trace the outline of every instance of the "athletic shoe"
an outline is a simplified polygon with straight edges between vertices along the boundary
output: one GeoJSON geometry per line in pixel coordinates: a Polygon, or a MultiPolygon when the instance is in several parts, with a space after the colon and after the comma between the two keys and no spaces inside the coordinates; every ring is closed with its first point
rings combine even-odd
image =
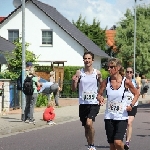
{"type": "Polygon", "coordinates": [[[96,150],[95,146],[88,146],[88,150],[96,150]]]}
{"type": "Polygon", "coordinates": [[[29,122],[29,124],[34,124],[35,126],[35,119],[30,120],[32,119],[30,119],[29,122]]]}
{"type": "Polygon", "coordinates": [[[56,123],[52,121],[47,122],[48,125],[55,125],[56,123]]]}
{"type": "Polygon", "coordinates": [[[124,149],[127,150],[129,149],[129,142],[126,142],[125,146],[124,144],[124,149]]]}

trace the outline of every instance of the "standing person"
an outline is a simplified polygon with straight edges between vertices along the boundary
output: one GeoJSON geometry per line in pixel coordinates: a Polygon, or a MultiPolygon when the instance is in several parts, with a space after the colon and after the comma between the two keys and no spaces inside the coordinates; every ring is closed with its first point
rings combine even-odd
{"type": "Polygon", "coordinates": [[[146,75],[142,75],[141,81],[142,85],[141,88],[141,92],[142,98],[145,98],[145,96],[147,92],[148,88],[145,88],[148,82],[145,76],[146,75]]]}
{"type": "Polygon", "coordinates": [[[138,85],[139,89],[139,93],[141,96],[141,85],[142,87],[141,78],[139,75],[140,74],[137,74],[135,79],[136,81],[137,86],[138,85]]]}
{"type": "Polygon", "coordinates": [[[40,88],[41,86],[39,93],[49,94],[53,93],[55,101],[55,106],[59,106],[58,99],[59,101],[59,92],[60,88],[58,84],[59,83],[48,82],[44,82],[46,83],[40,83],[40,88]]]}
{"type": "Polygon", "coordinates": [[[32,75],[35,74],[34,68],[30,68],[29,71],[29,75],[27,75],[26,80],[25,78],[23,90],[26,97],[26,103],[25,110],[24,114],[25,114],[24,122],[28,119],[29,119],[29,123],[35,123],[35,119],[33,117],[34,109],[37,99],[38,93],[37,88],[39,85],[39,81],[38,83],[39,77],[36,77],[32,75]]]}
{"type": "MultiPolygon", "coordinates": [[[[128,117],[129,115],[127,128],[126,135],[126,139],[125,150],[128,150],[129,148],[129,143],[131,139],[132,131],[132,124],[134,119],[137,112],[138,101],[134,104],[134,108],[133,106],[132,111],[128,111],[128,117]]],[[[140,88],[136,83],[135,79],[132,79],[133,75],[133,73],[134,73],[132,68],[130,67],[129,66],[126,70],[126,78],[130,80],[134,86],[135,87],[139,90],[139,88],[140,88]]],[[[125,95],[127,96],[127,102],[129,106],[131,104],[134,97],[134,96],[128,88],[125,95]]],[[[137,91],[139,92],[141,91],[137,91]]]]}
{"type": "Polygon", "coordinates": [[[53,122],[53,121],[55,117],[54,107],[54,103],[52,99],[50,102],[48,102],[47,108],[45,110],[43,114],[43,119],[45,122],[46,120],[48,125],[53,125],[57,123],[53,122]]]}
{"type": "MultiPolygon", "coordinates": [[[[21,106],[21,102],[22,92],[22,71],[21,73],[17,80],[17,92],[19,103],[20,107],[21,106]]],[[[33,66],[32,62],[26,62],[26,65],[25,78],[28,74],[29,76],[29,71],[32,66],[33,66]]]]}
{"type": "Polygon", "coordinates": [[[95,122],[95,118],[99,112],[100,107],[98,104],[97,97],[98,85],[102,80],[100,71],[97,71],[99,70],[93,68],[94,56],[95,55],[90,52],[88,51],[89,52],[85,52],[83,56],[84,65],[86,65],[81,70],[77,70],[75,75],[72,78],[73,82],[72,83],[72,90],[75,91],[78,85],[79,89],[79,113],[80,121],[82,122],[82,126],[84,126],[85,130],[85,136],[87,140],[88,144],[88,149],[91,150],[96,150],[96,149],[94,145],[94,139],[95,131],[93,125],[94,120],[95,122]]]}
{"type": "Polygon", "coordinates": [[[122,67],[121,62],[119,59],[113,58],[108,61],[108,70],[110,75],[107,79],[103,81],[100,87],[100,89],[98,93],[98,99],[101,105],[102,103],[103,105],[104,100],[103,96],[102,96],[105,89],[106,89],[107,101],[104,120],[105,122],[105,128],[108,142],[110,145],[110,150],[124,150],[124,146],[123,139],[127,128],[128,116],[128,111],[131,111],[137,100],[139,95],[138,94],[137,89],[133,86],[132,82],[128,79],[125,79],[127,78],[121,75],[124,74],[124,70],[122,67]],[[125,96],[124,96],[126,88],[127,89],[129,89],[134,96],[133,100],[132,101],[130,104],[130,106],[127,106],[127,101],[125,96]]]}

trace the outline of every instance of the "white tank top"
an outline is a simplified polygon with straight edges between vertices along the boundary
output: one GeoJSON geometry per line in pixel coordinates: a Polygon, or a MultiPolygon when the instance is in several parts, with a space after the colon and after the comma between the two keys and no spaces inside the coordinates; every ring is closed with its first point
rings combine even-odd
{"type": "Polygon", "coordinates": [[[121,86],[116,90],[115,91],[111,85],[110,78],[109,76],[107,79],[106,93],[107,97],[107,101],[105,115],[105,119],[121,120],[125,120],[128,119],[128,114],[126,110],[127,105],[127,101],[124,96],[125,90],[126,89],[125,86],[125,82],[126,78],[124,77],[122,81],[121,86]]]}
{"type": "MultiPolygon", "coordinates": [[[[126,98],[127,100],[127,105],[129,106],[131,104],[134,97],[134,96],[128,88],[127,91],[125,93],[125,97],[128,97],[126,98]]],[[[133,83],[134,87],[138,87],[137,86],[135,82],[135,80],[132,80],[132,85],[133,83]]],[[[137,106],[138,105],[138,101],[137,101],[134,106],[137,106]]]]}
{"type": "Polygon", "coordinates": [[[79,82],[79,104],[98,104],[97,97],[98,86],[97,83],[97,70],[95,69],[93,69],[93,73],[91,74],[85,74],[84,70],[83,69],[79,70],[81,71],[79,82]]]}

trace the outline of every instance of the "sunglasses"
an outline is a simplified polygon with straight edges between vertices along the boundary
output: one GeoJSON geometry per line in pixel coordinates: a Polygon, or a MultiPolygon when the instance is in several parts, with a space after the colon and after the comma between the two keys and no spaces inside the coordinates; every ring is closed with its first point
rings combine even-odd
{"type": "Polygon", "coordinates": [[[117,66],[107,66],[107,69],[113,69],[117,66]]]}
{"type": "Polygon", "coordinates": [[[126,71],[126,73],[128,73],[132,74],[134,72],[132,71],[126,71]]]}

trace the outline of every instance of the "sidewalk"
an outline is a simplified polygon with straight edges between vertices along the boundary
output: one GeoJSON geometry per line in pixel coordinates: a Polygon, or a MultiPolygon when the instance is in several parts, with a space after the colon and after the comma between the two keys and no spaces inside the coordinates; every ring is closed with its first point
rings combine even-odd
{"type": "MultiPolygon", "coordinates": [[[[13,113],[13,111],[9,112],[11,113],[4,116],[1,116],[0,121],[0,138],[2,138],[5,134],[6,136],[13,133],[23,132],[29,129],[35,129],[41,127],[47,127],[48,125],[42,119],[43,112],[44,108],[40,108],[42,109],[35,109],[34,118],[35,116],[36,123],[35,125],[31,124],[25,123],[20,120],[21,116],[21,110],[13,110],[17,112],[15,113],[13,113]]],[[[65,105],[59,108],[55,108],[56,117],[55,122],[58,124],[72,121],[77,120],[79,119],[78,110],[79,106],[78,105],[78,100],[74,99],[76,100],[71,101],[73,100],[67,101],[63,100],[64,102],[62,103],[66,103],[65,105]],[[72,103],[74,104],[71,104],[72,103]]],[[[139,105],[143,104],[150,103],[150,95],[147,95],[145,99],[139,98],[139,105]]],[[[104,113],[105,107],[107,106],[103,105],[105,106],[101,106],[100,113],[98,114],[104,113]]]]}

